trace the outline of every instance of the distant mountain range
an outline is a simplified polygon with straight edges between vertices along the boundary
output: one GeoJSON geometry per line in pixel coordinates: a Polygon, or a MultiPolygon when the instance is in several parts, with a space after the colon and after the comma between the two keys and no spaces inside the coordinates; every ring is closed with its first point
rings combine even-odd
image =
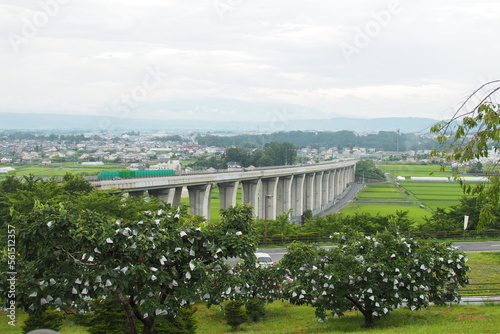
{"type": "Polygon", "coordinates": [[[244,121],[227,121],[185,120],[158,120],[134,118],[126,118],[97,116],[58,114],[20,113],[0,113],[0,130],[53,130],[76,131],[146,131],[150,130],[181,131],[198,131],[271,132],[301,130],[306,131],[337,131],[346,130],[361,133],[371,133],[381,131],[399,131],[403,133],[429,133],[429,128],[438,122],[438,120],[426,118],[400,117],[363,119],[359,118],[337,117],[326,119],[287,120],[256,121],[252,122],[244,121]]]}

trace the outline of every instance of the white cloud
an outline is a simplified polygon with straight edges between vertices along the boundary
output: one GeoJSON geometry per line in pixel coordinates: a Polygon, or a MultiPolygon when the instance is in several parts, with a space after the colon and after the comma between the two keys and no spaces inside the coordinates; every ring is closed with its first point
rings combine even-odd
{"type": "MultiPolygon", "coordinates": [[[[500,71],[496,65],[500,47],[496,40],[500,25],[500,5],[496,0],[466,1],[425,0],[417,2],[391,0],[363,1],[294,0],[229,2],[225,0],[181,1],[149,0],[145,1],[113,0],[66,1],[50,13],[41,5],[50,1],[7,0],[0,4],[0,63],[2,65],[0,111],[109,114],[109,105],[141,84],[150,68],[160,68],[163,76],[160,85],[149,91],[138,107],[145,118],[161,114],[162,106],[177,100],[195,100],[203,98],[219,98],[276,105],[293,104],[319,110],[314,116],[308,112],[297,113],[297,117],[326,118],[335,112],[367,117],[390,116],[418,116],[445,118],[467,93],[482,84],[486,78],[498,78],[500,71]],[[355,45],[356,40],[378,21],[380,29],[371,31],[365,46],[355,45]],[[347,60],[342,51],[342,43],[354,45],[358,51],[347,60]],[[212,6],[220,2],[232,4],[222,17],[212,6]],[[9,37],[14,35],[24,38],[16,52],[9,37]],[[45,12],[49,18],[46,23],[34,21],[34,15],[45,12]],[[380,21],[395,2],[401,9],[380,21]],[[30,36],[26,36],[30,22],[37,28],[30,36]]],[[[178,115],[209,115],[214,119],[224,120],[248,117],[230,106],[223,109],[201,106],[196,110],[186,110],[178,115]]]]}

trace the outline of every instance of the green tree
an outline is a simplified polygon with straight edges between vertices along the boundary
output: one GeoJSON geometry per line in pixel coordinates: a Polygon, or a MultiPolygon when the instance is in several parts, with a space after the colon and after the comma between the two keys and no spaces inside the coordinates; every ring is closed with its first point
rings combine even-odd
{"type": "Polygon", "coordinates": [[[481,162],[480,161],[476,161],[478,162],[472,164],[472,166],[466,171],[470,174],[482,174],[483,172],[483,166],[481,162]]]}
{"type": "Polygon", "coordinates": [[[461,231],[463,228],[464,216],[469,216],[469,220],[467,230],[500,229],[500,209],[493,210],[492,215],[493,219],[489,220],[480,220],[480,213],[485,204],[481,202],[480,197],[474,196],[465,197],[464,195],[460,200],[459,204],[446,208],[437,208],[430,218],[425,218],[425,223],[419,228],[424,231],[461,231]]]}
{"type": "Polygon", "coordinates": [[[138,333],[134,318],[142,323],[144,334],[153,333],[156,317],[165,314],[178,314],[184,306],[192,304],[200,298],[199,286],[206,278],[208,265],[216,263],[222,265],[225,258],[238,257],[251,261],[255,251],[255,237],[251,228],[252,212],[250,207],[240,205],[223,211],[221,222],[214,224],[204,223],[198,227],[197,220],[181,217],[179,209],[166,207],[155,212],[144,212],[141,220],[129,220],[77,208],[71,203],[66,204],[36,205],[29,214],[15,214],[19,257],[18,302],[29,312],[40,312],[49,307],[57,307],[68,312],[74,310],[81,312],[90,311],[88,302],[104,295],[115,296],[125,312],[130,333],[138,333]]]}
{"type": "Polygon", "coordinates": [[[264,167],[273,166],[274,164],[274,159],[270,156],[266,154],[263,154],[257,162],[257,166],[260,167],[264,167]]]}
{"type": "Polygon", "coordinates": [[[70,173],[66,173],[63,177],[63,182],[62,186],[66,192],[72,195],[79,192],[88,193],[94,191],[95,189],[83,176],[70,173]]]}
{"type": "Polygon", "coordinates": [[[264,155],[270,157],[273,161],[272,165],[293,165],[297,157],[296,149],[292,143],[288,142],[279,143],[277,142],[272,142],[264,145],[264,155]]]}
{"type": "Polygon", "coordinates": [[[374,160],[361,160],[356,163],[356,168],[355,175],[358,180],[385,180],[385,176],[383,172],[379,168],[378,169],[373,161],[374,160]]]}
{"type": "MultiPolygon", "coordinates": [[[[489,156],[490,152],[500,152],[500,116],[499,111],[500,105],[495,102],[495,93],[500,90],[500,80],[495,80],[482,85],[470,95],[458,109],[450,120],[441,122],[432,127],[431,132],[439,134],[438,140],[444,148],[434,150],[432,155],[444,157],[449,162],[455,161],[465,163],[489,156]]],[[[498,171],[498,159],[484,169],[485,174],[489,179],[489,184],[481,183],[474,185],[464,182],[455,174],[466,194],[475,194],[479,196],[482,202],[487,204],[481,209],[480,220],[490,222],[493,218],[493,210],[500,206],[500,175],[498,171]]]]}
{"type": "Polygon", "coordinates": [[[87,181],[80,176],[75,176],[70,174],[66,174],[62,183],[58,183],[55,179],[44,179],[31,175],[24,176],[20,179],[10,175],[0,183],[0,222],[5,223],[10,222],[12,218],[9,211],[13,210],[21,214],[28,214],[33,208],[35,203],[48,204],[53,204],[62,202],[67,203],[73,203],[78,209],[83,210],[90,208],[95,212],[99,212],[125,219],[136,219],[145,211],[154,211],[158,210],[164,206],[157,198],[153,197],[146,201],[144,197],[130,197],[124,198],[114,193],[103,191],[98,191],[87,181]]]}
{"type": "Polygon", "coordinates": [[[236,162],[240,163],[241,166],[247,167],[249,166],[248,161],[250,157],[250,152],[248,149],[241,147],[230,147],[225,150],[224,156],[224,160],[226,164],[229,162],[236,162]]]}
{"type": "Polygon", "coordinates": [[[341,316],[348,310],[358,310],[363,314],[366,328],[372,326],[375,319],[389,313],[393,309],[405,305],[413,311],[425,307],[431,303],[441,305],[447,302],[457,301],[460,297],[458,289],[468,283],[467,273],[470,269],[466,264],[466,259],[463,253],[447,244],[440,243],[436,241],[420,241],[410,238],[406,238],[386,232],[372,237],[366,237],[360,234],[337,235],[338,247],[327,250],[308,245],[293,244],[279,265],[293,280],[284,285],[284,297],[294,304],[309,304],[315,308],[317,317],[321,320],[326,318],[327,312],[331,312],[334,317],[341,316]]]}
{"type": "Polygon", "coordinates": [[[232,331],[237,331],[241,324],[245,323],[248,319],[247,315],[244,308],[244,304],[238,300],[233,301],[229,301],[225,303],[223,308],[225,317],[227,322],[231,327],[232,331]]]}

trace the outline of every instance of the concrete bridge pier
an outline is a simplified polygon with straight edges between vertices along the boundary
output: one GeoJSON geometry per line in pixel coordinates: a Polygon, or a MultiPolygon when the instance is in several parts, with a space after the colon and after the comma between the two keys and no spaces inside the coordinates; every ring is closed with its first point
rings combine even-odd
{"type": "Polygon", "coordinates": [[[323,174],[321,185],[321,202],[320,200],[321,206],[327,204],[329,201],[329,181],[331,173],[330,171],[324,171],[323,174]]]}
{"type": "Polygon", "coordinates": [[[336,174],[337,174],[336,170],[331,170],[329,174],[328,187],[329,190],[328,195],[328,202],[332,202],[335,198],[335,192],[336,174]]]}
{"type": "Polygon", "coordinates": [[[234,181],[230,182],[226,182],[218,183],[217,185],[219,189],[220,201],[220,209],[226,209],[230,207],[231,206],[235,206],[236,204],[236,197],[239,184],[239,182],[237,181],[234,181]]]}
{"type": "Polygon", "coordinates": [[[304,190],[303,194],[304,198],[304,204],[303,209],[304,211],[309,210],[314,210],[314,201],[315,197],[314,188],[314,181],[316,174],[314,173],[310,173],[305,175],[304,190]]]}
{"type": "Polygon", "coordinates": [[[180,204],[181,196],[183,187],[177,187],[173,188],[151,189],[147,192],[152,196],[157,197],[173,206],[179,206],[180,204]]]}
{"type": "Polygon", "coordinates": [[[199,185],[193,185],[187,187],[189,195],[190,205],[190,215],[200,215],[206,217],[208,221],[210,218],[210,199],[212,183],[207,184],[199,185]]]}
{"type": "Polygon", "coordinates": [[[283,213],[288,213],[292,207],[292,186],[293,180],[295,176],[291,175],[292,176],[287,176],[279,177],[277,188],[276,199],[276,214],[279,215],[283,213]]]}
{"type": "Polygon", "coordinates": [[[145,192],[143,191],[145,190],[139,190],[135,191],[128,191],[128,195],[131,196],[143,196],[145,192]]]}
{"type": "Polygon", "coordinates": [[[313,205],[313,209],[320,207],[322,204],[323,184],[324,172],[316,172],[314,177],[313,190],[313,198],[314,196],[313,205]]]}
{"type": "Polygon", "coordinates": [[[259,196],[262,183],[261,179],[256,179],[250,180],[241,181],[242,189],[242,203],[248,204],[252,207],[253,215],[258,216],[260,204],[259,203],[260,196],[259,196]]]}
{"type": "Polygon", "coordinates": [[[299,174],[293,176],[291,187],[291,207],[293,215],[301,215],[304,210],[304,194],[305,174],[299,174]]]}
{"type": "Polygon", "coordinates": [[[260,194],[261,198],[260,203],[262,204],[260,207],[259,217],[261,217],[264,219],[276,219],[277,211],[277,193],[278,183],[279,177],[274,177],[270,178],[262,179],[262,185],[260,194]]]}

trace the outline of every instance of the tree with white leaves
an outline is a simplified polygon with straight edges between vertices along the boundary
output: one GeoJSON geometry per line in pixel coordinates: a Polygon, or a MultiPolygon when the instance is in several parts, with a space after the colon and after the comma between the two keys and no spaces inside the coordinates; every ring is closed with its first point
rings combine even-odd
{"type": "Polygon", "coordinates": [[[29,312],[40,312],[50,307],[68,311],[89,312],[89,301],[108,296],[117,297],[126,314],[131,334],[139,332],[134,319],[138,319],[142,325],[142,334],[152,333],[156,318],[166,314],[175,315],[185,306],[196,302],[203,293],[199,288],[202,282],[206,279],[209,266],[223,261],[226,257],[238,257],[252,261],[255,249],[255,237],[251,229],[252,212],[250,207],[241,205],[222,211],[222,222],[215,224],[204,222],[200,225],[188,217],[180,217],[179,210],[166,208],[155,212],[146,212],[142,220],[134,221],[114,218],[87,210],[80,210],[71,205],[37,205],[31,213],[18,215],[15,220],[18,231],[17,250],[19,254],[18,301],[29,312]]]}
{"type": "Polygon", "coordinates": [[[347,310],[358,310],[363,314],[366,328],[374,325],[374,319],[389,313],[394,309],[405,305],[413,311],[427,306],[431,303],[439,305],[449,302],[458,301],[460,297],[458,289],[468,283],[467,273],[470,269],[466,264],[467,259],[461,252],[447,244],[434,241],[420,241],[410,238],[406,238],[386,232],[371,237],[355,234],[347,235],[337,235],[339,246],[328,250],[309,245],[293,244],[280,263],[281,268],[294,280],[284,285],[284,295],[292,304],[309,304],[316,308],[316,316],[323,322],[330,310],[334,317],[342,316],[347,310]]]}

